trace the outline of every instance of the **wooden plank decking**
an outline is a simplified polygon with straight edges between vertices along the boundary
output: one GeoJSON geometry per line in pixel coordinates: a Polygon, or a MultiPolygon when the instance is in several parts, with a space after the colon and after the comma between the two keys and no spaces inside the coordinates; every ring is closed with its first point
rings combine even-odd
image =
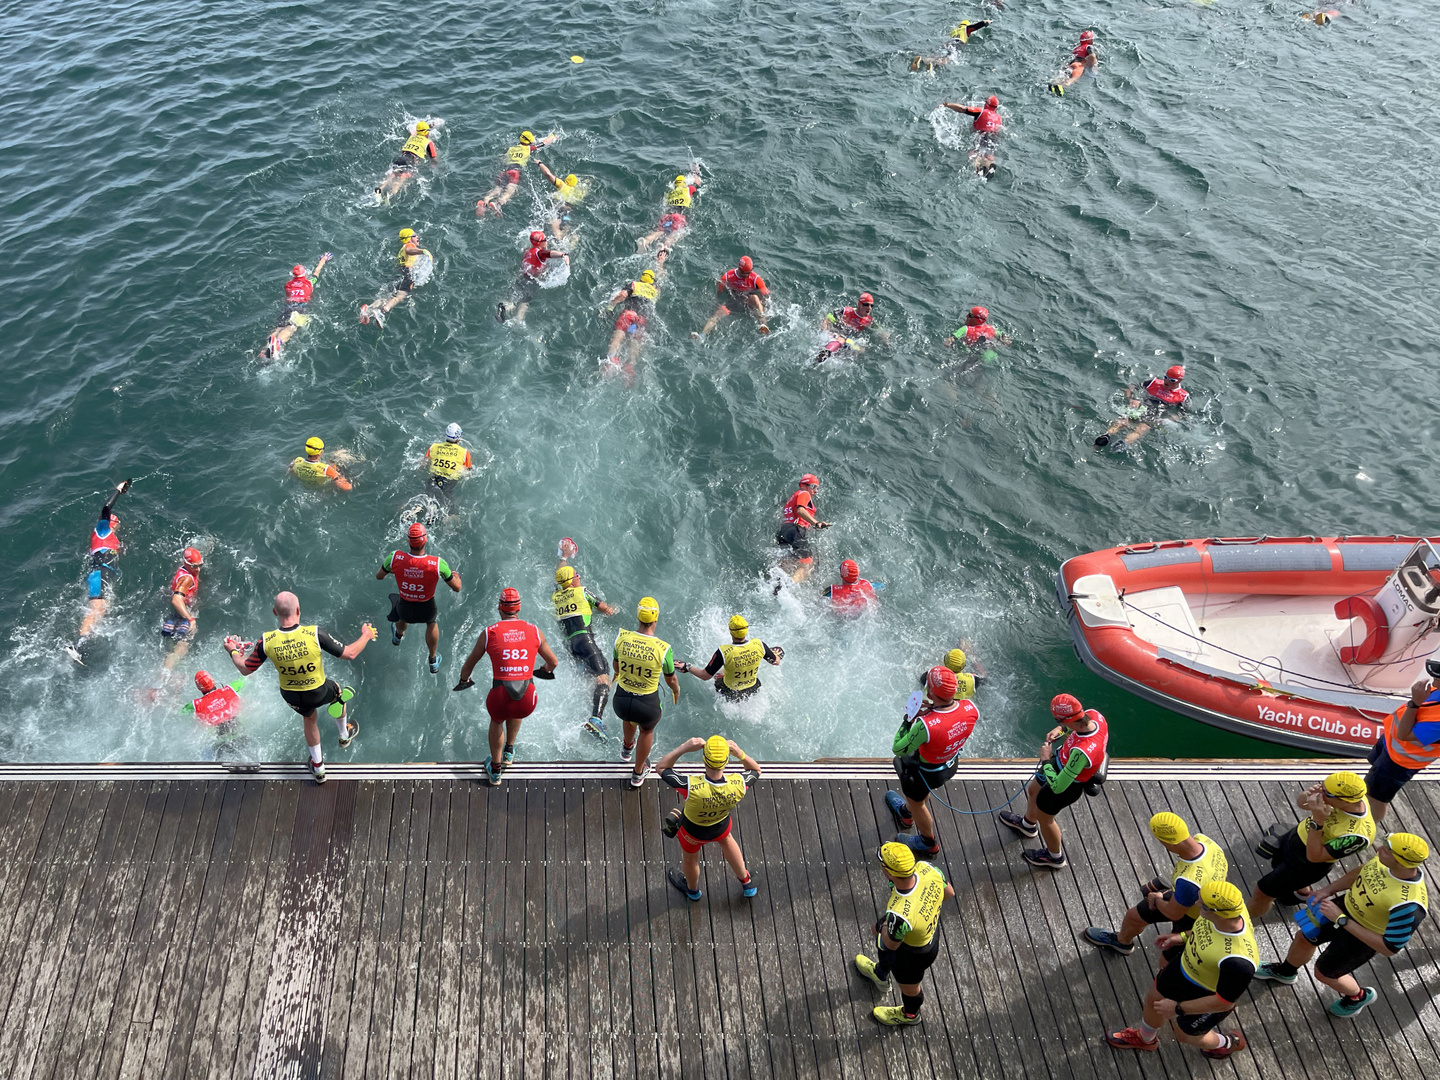
{"type": "MultiPolygon", "coordinates": [[[[850,967],[887,892],[872,852],[893,830],[883,804],[883,768],[839,765],[761,781],[739,809],[735,831],[761,892],[746,902],[717,854],[705,854],[702,902],[690,904],[664,880],[679,851],[657,828],[672,793],[652,780],[638,796],[610,775],[582,777],[531,765],[494,791],[465,779],[356,768],[365,780],[172,779],[162,766],[143,779],[3,779],[0,790],[0,1077],[515,1077],[900,1080],[912,1077],[1180,1077],[1433,1076],[1440,1067],[1440,1019],[1431,996],[1440,988],[1440,925],[1429,919],[1406,952],[1360,973],[1382,999],[1355,1021],[1334,1020],[1322,1009],[1330,994],[1304,976],[1293,989],[1257,985],[1235,1015],[1252,1049],[1220,1064],[1168,1042],[1159,1055],[1118,1054],[1101,1043],[1102,1029],[1134,1020],[1155,966],[1149,948],[1124,959],[1100,954],[1075,937],[1086,924],[1114,925],[1143,879],[1167,868],[1144,823],[1156,809],[1172,808],[1224,844],[1246,892],[1261,872],[1249,842],[1271,820],[1290,817],[1296,779],[1254,779],[1268,769],[1253,763],[1245,779],[1195,766],[1120,767],[1100,799],[1082,799],[1064,821],[1071,869],[1055,874],[1029,870],[1018,858],[1019,845],[990,815],[962,816],[937,806],[946,869],[959,894],[942,919],[942,955],[926,980],[925,1024],[913,1030],[882,1030],[868,1016],[877,998],[850,967]]],[[[1024,766],[992,765],[945,789],[955,808],[976,811],[1005,801],[1024,766]]],[[[1440,840],[1440,786],[1416,781],[1397,802],[1390,823],[1440,840]]],[[[1284,952],[1288,925],[1274,915],[1258,931],[1266,959],[1284,952]]],[[[1320,776],[1321,764],[1270,767],[1275,776],[1320,776]]]]}

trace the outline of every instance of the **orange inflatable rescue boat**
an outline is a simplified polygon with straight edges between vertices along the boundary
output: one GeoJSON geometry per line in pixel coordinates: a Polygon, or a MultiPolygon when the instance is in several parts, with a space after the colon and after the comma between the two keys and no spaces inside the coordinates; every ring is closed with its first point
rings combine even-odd
{"type": "Polygon", "coordinates": [[[1158,705],[1214,726],[1273,742],[1341,756],[1364,756],[1378,739],[1383,718],[1407,701],[1411,684],[1425,677],[1425,663],[1440,643],[1440,540],[1412,537],[1195,538],[1136,544],[1093,552],[1064,562],[1057,576],[1057,595],[1081,661],[1097,674],[1158,705]]]}

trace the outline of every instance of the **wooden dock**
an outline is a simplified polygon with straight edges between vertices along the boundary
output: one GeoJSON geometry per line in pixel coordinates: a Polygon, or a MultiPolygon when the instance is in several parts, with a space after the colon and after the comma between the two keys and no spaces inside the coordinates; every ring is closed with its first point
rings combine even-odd
{"type": "MultiPolygon", "coordinates": [[[[636,795],[610,767],[518,766],[498,791],[472,782],[468,768],[331,766],[332,781],[319,788],[280,767],[249,780],[204,767],[0,769],[0,1077],[516,1077],[899,1080],[914,1077],[1434,1077],[1440,1065],[1439,924],[1428,919],[1407,952],[1361,972],[1382,999],[1356,1020],[1334,1020],[1322,1009],[1330,994],[1304,976],[1294,988],[1257,984],[1235,1014],[1251,1050],[1215,1064],[1168,1039],[1158,1055],[1115,1052],[1102,1043],[1102,1030],[1134,1021],[1156,965],[1149,946],[1126,959],[1099,953],[1076,938],[1085,925],[1115,926],[1143,879],[1168,868],[1145,823],[1156,809],[1173,809],[1223,844],[1247,893],[1261,872],[1250,842],[1272,820],[1293,818],[1292,795],[1327,769],[1322,763],[1119,764],[1100,798],[1082,799],[1065,819],[1069,871],[1032,871],[1019,860],[1020,844],[989,815],[966,817],[937,806],[944,865],[958,894],[943,916],[941,957],[926,980],[923,1026],[882,1030],[868,1015],[878,996],[850,968],[888,891],[873,852],[894,831],[883,803],[885,765],[774,766],[738,810],[735,831],[761,891],[746,902],[717,854],[705,853],[702,902],[691,904],[665,882],[679,849],[658,830],[674,796],[655,780],[636,795]]],[[[978,763],[944,790],[956,809],[978,810],[1004,802],[1022,780],[1024,763],[978,763]]],[[[1389,825],[1415,829],[1440,844],[1440,787],[1415,781],[1396,804],[1389,825]]],[[[1287,925],[1274,915],[1258,931],[1266,959],[1284,952],[1287,925]]]]}

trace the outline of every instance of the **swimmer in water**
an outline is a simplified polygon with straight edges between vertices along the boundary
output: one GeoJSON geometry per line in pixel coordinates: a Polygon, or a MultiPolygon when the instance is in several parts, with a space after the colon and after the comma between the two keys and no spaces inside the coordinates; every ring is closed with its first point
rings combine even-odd
{"type": "Polygon", "coordinates": [[[769,328],[765,321],[764,302],[769,296],[768,288],[760,275],[754,272],[752,259],[747,255],[741,257],[736,268],[725,271],[717,281],[717,293],[721,298],[721,303],[700,331],[691,333],[692,340],[704,340],[714,329],[721,319],[733,314],[728,303],[734,303],[743,310],[753,315],[758,321],[758,333],[769,334],[769,328]]]}
{"type": "Polygon", "coordinates": [[[194,547],[187,547],[183,552],[181,564],[172,576],[170,587],[170,611],[163,620],[160,629],[161,635],[175,643],[164,662],[163,666],[168,672],[185,656],[195,633],[198,622],[195,610],[200,581],[199,574],[203,559],[202,553],[194,547]]]}
{"type": "Polygon", "coordinates": [[[431,485],[447,496],[461,477],[474,468],[471,452],[460,444],[463,434],[461,425],[452,422],[445,428],[445,440],[431,445],[425,452],[425,459],[428,465],[431,485]]]}
{"type": "MultiPolygon", "coordinates": [[[[782,507],[782,519],[775,536],[776,543],[791,550],[781,561],[781,568],[797,583],[803,582],[813,569],[814,557],[808,537],[812,529],[817,531],[830,527],[830,522],[820,520],[815,500],[820,483],[816,475],[807,472],[800,478],[797,489],[782,507]]],[[[774,591],[778,595],[781,585],[777,583],[774,591]]]]}
{"type": "Polygon", "coordinates": [[[995,170],[994,154],[998,140],[998,135],[1003,126],[1000,114],[998,97],[991,95],[982,106],[946,102],[942,103],[945,108],[958,113],[973,116],[972,130],[976,133],[976,142],[969,159],[977,174],[985,178],[993,177],[995,170]]]}
{"type": "Polygon", "coordinates": [[[659,286],[658,282],[668,258],[668,249],[662,248],[656,255],[656,267],[642,272],[639,278],[618,291],[610,300],[609,308],[612,312],[618,304],[624,307],[614,325],[614,330],[607,349],[607,357],[601,361],[605,374],[622,371],[632,382],[635,374],[634,364],[640,353],[648,320],[654,315],[659,286]],[[628,354],[626,361],[621,361],[621,347],[627,336],[629,340],[625,347],[628,354]]]}
{"type": "Polygon", "coordinates": [[[663,249],[669,250],[682,238],[688,226],[685,211],[689,209],[702,188],[698,164],[692,166],[690,173],[677,176],[665,197],[665,212],[654,230],[637,241],[637,251],[644,252],[659,239],[663,249]]]}
{"type": "Polygon", "coordinates": [[[946,348],[961,345],[971,348],[987,347],[994,344],[1009,346],[1013,341],[1012,336],[1000,332],[989,323],[989,310],[982,306],[973,306],[967,315],[963,326],[955,330],[945,341],[946,348]]]}
{"type": "Polygon", "coordinates": [[[322,487],[332,483],[338,490],[349,491],[354,485],[339,472],[336,467],[321,460],[325,447],[324,441],[317,437],[312,437],[304,444],[305,457],[294,457],[287,470],[308,485],[322,487]]]}
{"type": "Polygon", "coordinates": [[[1154,422],[1172,412],[1185,408],[1190,393],[1180,385],[1186,373],[1184,367],[1178,364],[1170,367],[1162,377],[1152,377],[1141,387],[1132,386],[1126,390],[1127,414],[1112,423],[1105,433],[1095,438],[1094,445],[1098,448],[1109,445],[1115,435],[1126,430],[1125,438],[1116,447],[1117,452],[1126,450],[1147,433],[1154,422]]]}
{"type": "Polygon", "coordinates": [[[1340,15],[1339,10],[1331,9],[1333,10],[1317,10],[1310,12],[1303,12],[1299,14],[1301,18],[1308,21],[1312,21],[1315,25],[1320,26],[1326,25],[1334,18],[1340,15]]]}
{"type": "Polygon", "coordinates": [[[1093,31],[1087,30],[1080,34],[1079,44],[1072,50],[1072,58],[1068,63],[1065,72],[1060,79],[1050,85],[1050,92],[1060,96],[1082,76],[1088,71],[1092,71],[1098,62],[1098,54],[1094,45],[1095,35],[1093,31]]]}
{"type": "Polygon", "coordinates": [[[512,289],[512,301],[499,303],[497,309],[497,320],[502,323],[512,316],[518,324],[523,324],[528,307],[535,298],[540,288],[539,279],[546,273],[549,260],[558,259],[567,264],[570,256],[548,248],[548,239],[543,231],[536,230],[529,233],[530,246],[522,258],[521,272],[512,289]]]}
{"type": "Polygon", "coordinates": [[[517,192],[522,170],[531,159],[536,148],[551,145],[558,139],[558,135],[552,133],[539,139],[528,130],[521,133],[516,145],[507,148],[504,157],[504,167],[491,188],[476,202],[476,217],[483,217],[488,210],[502,217],[502,208],[517,192]]]}
{"type": "Polygon", "coordinates": [[[587,193],[588,185],[582,184],[576,174],[570,174],[562,178],[556,176],[542,162],[535,162],[541,172],[556,189],[551,204],[550,232],[557,240],[564,239],[571,229],[571,218],[574,212],[587,193]]]}
{"type": "Polygon", "coordinates": [[[422,161],[427,158],[433,162],[438,160],[438,152],[435,144],[430,137],[430,124],[422,119],[411,126],[411,136],[403,145],[400,152],[375,192],[378,199],[388,202],[393,195],[399,192],[414,175],[422,161]]]}
{"type": "Polygon", "coordinates": [[[831,337],[814,359],[814,363],[818,364],[848,351],[863,353],[865,347],[856,339],[863,335],[873,335],[882,343],[889,342],[889,333],[874,325],[873,309],[874,299],[870,292],[860,294],[854,307],[846,306],[835,309],[827,314],[822,321],[822,328],[830,333],[831,337]]]}
{"type": "Polygon", "coordinates": [[[428,280],[429,273],[433,271],[433,256],[421,246],[418,234],[410,227],[399,231],[398,237],[403,245],[396,257],[402,272],[400,279],[394,284],[392,295],[382,303],[375,305],[361,305],[360,322],[366,324],[373,320],[383,328],[386,316],[396,306],[410,297],[416,287],[425,282],[416,280],[420,267],[425,267],[424,280],[428,280]]]}
{"type": "Polygon", "coordinates": [[[122,547],[118,535],[119,519],[112,510],[119,497],[129,489],[133,480],[127,479],[121,482],[103,505],[89,540],[90,567],[86,577],[88,600],[88,609],[84,617],[74,646],[66,646],[67,655],[83,666],[83,655],[88,639],[107,611],[114,579],[118,574],[118,560],[122,547]]]}
{"type": "Polygon", "coordinates": [[[961,48],[968,44],[972,35],[991,25],[989,19],[975,22],[964,21],[950,30],[945,53],[937,56],[915,56],[910,65],[910,72],[918,72],[922,67],[927,71],[933,71],[935,67],[943,66],[958,58],[961,48]]]}
{"type": "Polygon", "coordinates": [[[869,606],[878,604],[874,585],[868,580],[861,577],[857,561],[845,558],[840,565],[841,583],[827,586],[823,595],[832,601],[833,608],[837,613],[851,616],[860,614],[869,606]]]}
{"type": "Polygon", "coordinates": [[[260,353],[261,359],[275,360],[280,357],[285,346],[297,330],[307,324],[310,316],[305,312],[313,292],[313,288],[325,266],[333,259],[333,253],[326,252],[318,261],[312,274],[303,265],[297,265],[292,268],[291,277],[284,286],[284,300],[279,318],[266,346],[260,353]]]}

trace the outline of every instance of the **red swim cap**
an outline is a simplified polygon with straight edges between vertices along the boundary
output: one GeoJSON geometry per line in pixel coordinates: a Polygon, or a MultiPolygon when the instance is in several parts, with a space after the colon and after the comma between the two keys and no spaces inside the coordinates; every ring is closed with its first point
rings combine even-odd
{"type": "Polygon", "coordinates": [[[529,237],[531,245],[540,245],[546,243],[546,234],[542,231],[536,230],[531,232],[529,237]]]}
{"type": "Polygon", "coordinates": [[[1076,697],[1066,692],[1053,697],[1050,706],[1053,717],[1058,720],[1069,720],[1083,713],[1083,707],[1076,697]]]}
{"type": "Polygon", "coordinates": [[[799,483],[802,485],[818,485],[819,483],[818,477],[814,474],[810,473],[806,473],[800,478],[799,483]]]}
{"type": "Polygon", "coordinates": [[[521,600],[518,590],[512,587],[506,587],[501,594],[498,607],[501,614],[515,614],[520,610],[521,600]]]}
{"type": "Polygon", "coordinates": [[[1176,364],[1170,367],[1165,374],[1166,378],[1172,379],[1178,381],[1183,379],[1185,375],[1185,370],[1183,365],[1176,364]]]}
{"type": "Polygon", "coordinates": [[[939,665],[931,668],[927,674],[926,683],[932,697],[941,700],[952,700],[958,691],[958,681],[955,673],[943,665],[939,665]]]}
{"type": "Polygon", "coordinates": [[[408,535],[408,542],[412,548],[424,547],[428,537],[427,530],[424,524],[417,522],[409,526],[408,535]]]}
{"type": "Polygon", "coordinates": [[[1081,33],[1080,40],[1083,43],[1093,42],[1095,36],[1094,32],[1088,30],[1081,33]]]}
{"type": "Polygon", "coordinates": [[[858,565],[854,559],[847,559],[841,562],[841,576],[843,583],[850,584],[858,580],[859,576],[859,570],[858,565]]]}
{"type": "Polygon", "coordinates": [[[982,306],[974,306],[970,310],[967,320],[967,324],[978,325],[985,323],[988,319],[988,309],[982,306]]]}
{"type": "Polygon", "coordinates": [[[297,277],[302,277],[306,276],[306,270],[304,266],[298,264],[292,267],[292,276],[297,277]]]}
{"type": "Polygon", "coordinates": [[[204,670],[196,671],[194,678],[195,685],[202,694],[208,694],[216,689],[216,683],[210,674],[204,670]]]}
{"type": "Polygon", "coordinates": [[[753,268],[753,261],[748,255],[740,257],[738,264],[738,270],[742,273],[749,273],[753,268]]]}
{"type": "Polygon", "coordinates": [[[991,95],[986,102],[986,107],[990,109],[998,109],[999,105],[998,97],[991,95]]]}
{"type": "Polygon", "coordinates": [[[203,562],[203,557],[201,552],[197,549],[193,547],[187,547],[184,551],[182,557],[185,564],[189,566],[200,566],[203,562]]]}
{"type": "Polygon", "coordinates": [[[869,304],[873,305],[874,299],[872,295],[867,292],[864,292],[858,298],[857,303],[864,304],[869,304]]]}

